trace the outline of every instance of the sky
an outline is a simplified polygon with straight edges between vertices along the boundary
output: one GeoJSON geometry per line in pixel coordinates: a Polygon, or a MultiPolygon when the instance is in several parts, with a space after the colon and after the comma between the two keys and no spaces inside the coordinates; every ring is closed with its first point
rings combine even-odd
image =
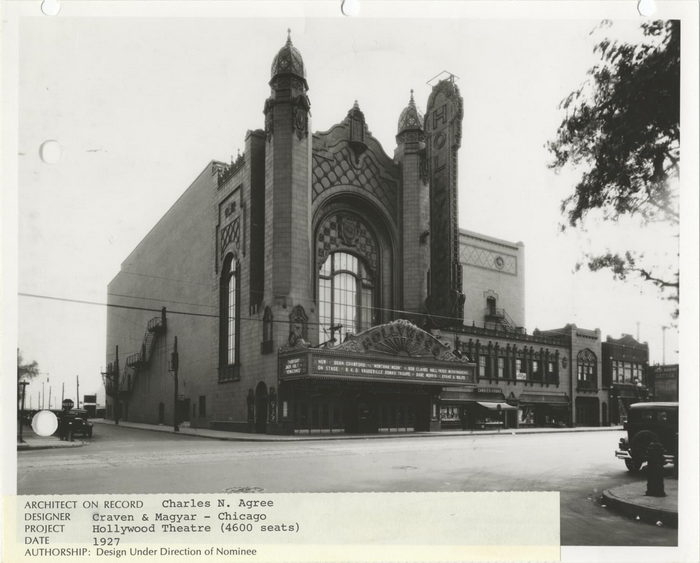
{"type": "MultiPolygon", "coordinates": [[[[226,18],[33,18],[22,20],[19,37],[18,238],[18,292],[105,304],[108,285],[129,253],[211,160],[229,161],[244,144],[246,130],[263,128],[263,104],[269,93],[270,63],[287,38],[287,27],[306,64],[313,131],[323,131],[342,120],[357,99],[370,130],[390,156],[394,152],[397,120],[413,88],[417,106],[424,109],[431,88],[425,82],[445,69],[455,75],[464,101],[463,141],[459,156],[459,223],[462,228],[525,244],[526,330],[559,328],[570,322],[618,338],[625,332],[650,343],[650,362],[678,362],[678,337],[670,315],[672,308],[650,284],[614,282],[609,274],[574,270],[584,251],[642,247],[666,264],[675,264],[678,245],[674,230],[663,226],[642,229],[632,222],[613,225],[591,222],[589,229],[560,232],[561,202],[572,191],[580,170],[551,171],[546,146],[564,115],[558,103],[580,85],[597,59],[592,48],[602,37],[639,38],[639,20],[615,21],[612,27],[596,31],[599,20],[405,19],[398,20],[291,18],[244,19],[226,18]],[[62,149],[59,161],[50,165],[41,159],[38,149],[45,140],[56,140],[62,149]]],[[[80,395],[94,393],[104,401],[100,372],[105,367],[106,307],[20,296],[18,300],[18,344],[26,361],[37,360],[43,377],[28,387],[27,403],[36,407],[42,381],[56,399],[63,392],[75,399],[77,375],[80,379],[80,395]]]]}

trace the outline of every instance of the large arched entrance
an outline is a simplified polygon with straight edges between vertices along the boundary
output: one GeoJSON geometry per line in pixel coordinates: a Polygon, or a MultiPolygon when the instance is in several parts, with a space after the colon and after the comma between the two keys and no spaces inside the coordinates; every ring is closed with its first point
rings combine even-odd
{"type": "Polygon", "coordinates": [[[255,391],[255,429],[257,433],[265,433],[266,431],[268,408],[268,395],[267,388],[264,382],[259,382],[255,391]]]}

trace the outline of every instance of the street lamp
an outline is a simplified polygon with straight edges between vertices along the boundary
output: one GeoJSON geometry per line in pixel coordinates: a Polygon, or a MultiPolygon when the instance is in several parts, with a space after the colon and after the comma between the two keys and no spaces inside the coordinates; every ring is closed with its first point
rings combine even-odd
{"type": "Polygon", "coordinates": [[[665,365],[665,336],[666,330],[670,327],[666,326],[661,326],[662,332],[662,365],[665,365]]]}

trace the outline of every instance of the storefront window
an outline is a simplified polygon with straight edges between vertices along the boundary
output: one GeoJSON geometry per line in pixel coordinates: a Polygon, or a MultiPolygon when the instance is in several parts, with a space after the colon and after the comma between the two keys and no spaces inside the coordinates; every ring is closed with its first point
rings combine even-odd
{"type": "Polygon", "coordinates": [[[374,284],[368,271],[360,259],[346,252],[337,252],[329,255],[321,267],[319,274],[319,342],[335,341],[336,343],[343,342],[348,334],[355,334],[371,327],[372,323],[374,296],[374,284]]]}
{"type": "Polygon", "coordinates": [[[442,422],[458,422],[460,419],[460,407],[447,405],[448,406],[441,406],[440,411],[440,418],[442,422]]]}
{"type": "Polygon", "coordinates": [[[518,417],[520,426],[534,425],[535,422],[534,417],[534,409],[530,407],[523,407],[518,410],[518,417]]]}

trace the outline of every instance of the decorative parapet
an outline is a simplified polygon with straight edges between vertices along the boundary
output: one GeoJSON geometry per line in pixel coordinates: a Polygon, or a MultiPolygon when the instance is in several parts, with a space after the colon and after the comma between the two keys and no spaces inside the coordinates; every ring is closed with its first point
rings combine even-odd
{"type": "Polygon", "coordinates": [[[225,163],[219,167],[217,171],[217,179],[218,187],[220,188],[233,176],[242,168],[245,163],[245,156],[239,152],[236,160],[227,165],[225,163]]]}
{"type": "Polygon", "coordinates": [[[521,329],[511,330],[507,330],[503,328],[497,329],[482,327],[474,325],[465,325],[459,328],[451,328],[450,331],[455,333],[455,335],[464,334],[475,336],[485,336],[493,338],[497,338],[550,345],[555,346],[564,346],[567,342],[566,335],[558,336],[545,336],[537,331],[533,334],[528,334],[521,329]]]}
{"type": "Polygon", "coordinates": [[[376,326],[357,334],[335,348],[334,351],[344,351],[362,353],[378,353],[396,356],[402,355],[414,358],[428,358],[446,361],[466,363],[466,360],[453,354],[449,346],[431,334],[421,329],[407,320],[400,319],[385,324],[376,326]]]}

